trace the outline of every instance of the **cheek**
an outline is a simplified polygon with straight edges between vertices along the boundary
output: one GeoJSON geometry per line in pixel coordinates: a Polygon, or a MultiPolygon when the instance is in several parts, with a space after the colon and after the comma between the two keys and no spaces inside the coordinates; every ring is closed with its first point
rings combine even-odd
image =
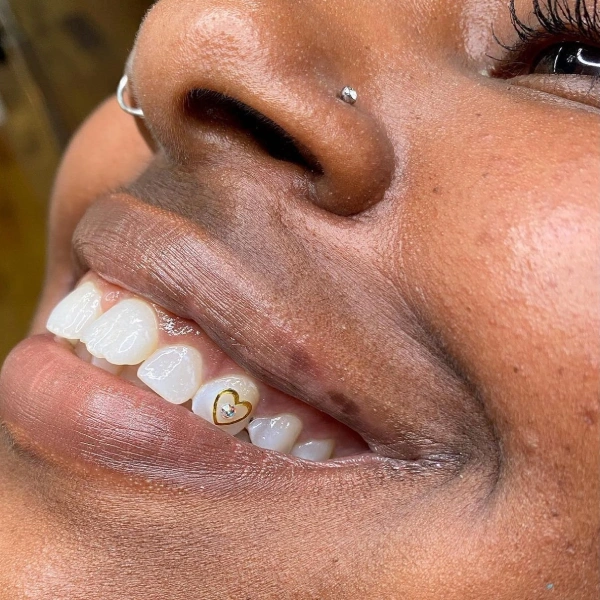
{"type": "Polygon", "coordinates": [[[554,349],[566,349],[582,365],[597,366],[597,344],[592,332],[597,331],[599,294],[595,276],[598,272],[600,252],[598,230],[598,217],[594,212],[576,204],[559,205],[555,208],[540,212],[529,219],[524,219],[507,230],[505,242],[507,255],[513,275],[507,285],[518,303],[530,309],[524,314],[529,332],[541,341],[552,336],[554,349]]]}
{"type": "MultiPolygon", "coordinates": [[[[408,258],[416,278],[422,280],[438,310],[432,316],[441,328],[464,342],[467,363],[479,363],[481,350],[490,351],[495,371],[501,358],[511,367],[531,361],[529,352],[535,345],[539,352],[549,358],[557,358],[554,352],[559,347],[568,351],[577,361],[589,364],[596,349],[589,327],[597,320],[598,288],[594,283],[598,267],[598,222],[593,210],[569,201],[560,190],[541,190],[536,198],[521,189],[508,198],[484,194],[484,202],[459,202],[435,211],[435,215],[421,217],[429,221],[418,237],[419,251],[408,258]]],[[[592,191],[579,189],[589,197],[592,191]]]]}
{"type": "MultiPolygon", "coordinates": [[[[512,136],[490,123],[488,130],[480,124],[460,155],[460,163],[447,159],[437,171],[435,183],[428,178],[428,199],[408,204],[403,221],[402,246],[405,269],[419,291],[411,300],[427,315],[452,356],[479,389],[489,411],[498,426],[505,450],[511,458],[536,461],[535,468],[550,475],[557,464],[540,458],[559,455],[564,447],[577,443],[580,463],[592,470],[593,437],[583,444],[577,442],[592,422],[586,416],[596,412],[599,352],[597,308],[600,304],[597,280],[600,253],[597,193],[600,172],[596,139],[573,144],[567,127],[540,145],[538,129],[512,136]],[[571,147],[573,155],[565,157],[560,148],[571,147]]],[[[519,114],[521,119],[535,124],[535,110],[540,111],[538,122],[552,118],[546,108],[529,107],[530,115],[519,114]]],[[[565,468],[575,459],[561,455],[565,468]]]]}

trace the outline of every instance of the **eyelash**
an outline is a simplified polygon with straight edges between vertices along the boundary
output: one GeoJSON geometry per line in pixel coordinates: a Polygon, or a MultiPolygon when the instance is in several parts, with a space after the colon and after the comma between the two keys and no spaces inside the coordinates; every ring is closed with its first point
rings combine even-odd
{"type": "Polygon", "coordinates": [[[509,7],[511,21],[518,37],[516,43],[509,45],[505,44],[494,34],[495,41],[507,52],[507,57],[502,59],[494,58],[497,62],[497,76],[508,78],[516,75],[523,74],[523,69],[528,66],[536,53],[543,49],[543,43],[548,44],[552,42],[576,41],[600,46],[600,0],[594,0],[590,11],[585,0],[575,0],[575,7],[571,9],[569,0],[533,0],[533,7],[532,16],[537,22],[537,27],[528,26],[517,14],[515,0],[510,0],[509,7]]]}

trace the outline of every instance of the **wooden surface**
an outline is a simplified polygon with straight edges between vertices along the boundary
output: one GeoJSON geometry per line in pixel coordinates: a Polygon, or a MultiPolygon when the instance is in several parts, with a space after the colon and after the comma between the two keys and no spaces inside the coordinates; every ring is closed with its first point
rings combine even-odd
{"type": "Polygon", "coordinates": [[[0,149],[0,364],[11,347],[26,334],[29,320],[37,302],[44,266],[46,202],[62,148],[77,127],[94,106],[114,91],[140,21],[151,2],[145,0],[0,0],[0,36],[7,60],[3,61],[0,49],[0,106],[0,149]]]}
{"type": "Polygon", "coordinates": [[[44,210],[24,172],[15,159],[12,150],[7,146],[5,130],[0,129],[0,333],[0,363],[7,352],[25,333],[28,320],[34,309],[42,275],[44,247],[44,210]]]}

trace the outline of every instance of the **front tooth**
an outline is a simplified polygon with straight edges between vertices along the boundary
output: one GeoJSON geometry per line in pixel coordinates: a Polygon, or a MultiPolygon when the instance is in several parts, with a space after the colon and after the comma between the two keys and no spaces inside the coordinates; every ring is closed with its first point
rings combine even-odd
{"type": "Polygon", "coordinates": [[[136,365],[147,359],[156,349],[158,342],[158,326],[156,316],[151,306],[142,300],[133,298],[121,301],[96,320],[87,328],[81,338],[90,353],[97,358],[103,358],[114,365],[136,365]]]}
{"type": "Polygon", "coordinates": [[[323,461],[328,460],[332,456],[335,444],[334,440],[330,439],[323,439],[321,440],[309,440],[294,446],[291,452],[292,455],[306,460],[315,461],[323,461]]]}
{"type": "Polygon", "coordinates": [[[260,399],[260,394],[258,388],[252,380],[244,376],[225,376],[208,382],[200,388],[193,398],[192,411],[197,415],[212,423],[232,435],[236,435],[246,427],[260,399]]]}
{"type": "Polygon", "coordinates": [[[203,362],[200,353],[192,347],[180,345],[174,345],[161,348],[152,354],[140,367],[137,373],[139,379],[164,399],[174,404],[182,404],[191,399],[198,390],[201,384],[203,362]]]}
{"type": "Polygon", "coordinates": [[[50,332],[60,337],[74,341],[80,339],[86,327],[100,317],[102,313],[101,304],[101,294],[97,287],[91,282],[86,282],[74,290],[59,303],[50,314],[46,327],[50,332]]]}
{"type": "Polygon", "coordinates": [[[294,415],[290,414],[284,414],[271,418],[258,418],[253,420],[247,427],[252,444],[264,449],[273,450],[284,453],[289,453],[292,449],[303,427],[302,421],[294,415]]]}

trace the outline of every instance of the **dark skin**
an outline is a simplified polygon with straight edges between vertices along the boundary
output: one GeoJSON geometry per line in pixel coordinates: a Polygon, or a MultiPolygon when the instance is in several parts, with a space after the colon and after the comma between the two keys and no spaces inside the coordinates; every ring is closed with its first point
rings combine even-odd
{"type": "MultiPolygon", "coordinates": [[[[370,467],[293,472],[270,458],[240,474],[235,465],[198,469],[194,447],[185,446],[170,454],[150,432],[137,448],[116,445],[111,459],[86,460],[96,451],[63,456],[31,441],[12,425],[6,396],[0,403],[5,428],[0,449],[0,598],[172,599],[197,598],[473,599],[596,598],[598,593],[599,470],[598,367],[600,122],[598,93],[586,78],[520,74],[510,80],[489,76],[503,50],[495,41],[515,38],[505,0],[327,1],[160,0],[142,25],[129,70],[133,94],[147,117],[136,122],[109,100],[82,126],[64,160],[53,196],[47,284],[33,330],[41,334],[48,313],[87,269],[198,323],[230,356],[256,376],[327,413],[359,432],[383,462],[370,467]],[[182,100],[194,88],[224,93],[278,124],[295,141],[300,155],[275,156],[231,106],[202,97],[187,106],[182,100]],[[347,83],[360,92],[353,108],[334,96],[347,83]]],[[[0,399],[9,384],[22,395],[41,393],[60,407],[60,388],[38,390],[35,380],[18,382],[9,357],[0,385],[0,399]]],[[[166,426],[160,414],[125,409],[121,415],[105,415],[108,431],[117,417],[123,427],[166,426]]],[[[532,6],[524,0],[515,6],[526,17],[532,6]]]]}

